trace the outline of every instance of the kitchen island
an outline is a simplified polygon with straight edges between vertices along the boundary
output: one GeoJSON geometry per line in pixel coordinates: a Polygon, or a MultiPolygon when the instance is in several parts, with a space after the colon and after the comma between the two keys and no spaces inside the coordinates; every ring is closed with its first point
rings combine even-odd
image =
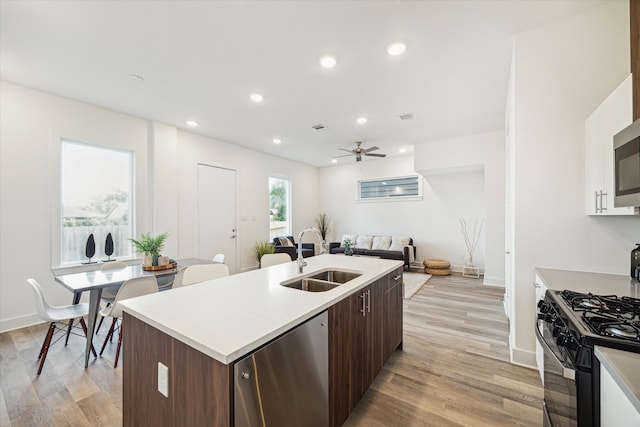
{"type": "Polygon", "coordinates": [[[142,422],[157,425],[234,425],[234,383],[233,370],[235,362],[324,311],[328,311],[329,407],[329,425],[340,425],[348,416],[391,354],[402,342],[402,263],[398,261],[336,255],[322,255],[306,259],[307,265],[301,275],[295,262],[287,263],[125,301],[124,310],[123,425],[138,425],[142,422]],[[308,292],[283,286],[282,282],[330,269],[354,272],[360,276],[325,292],[308,292]],[[159,392],[164,380],[158,371],[159,363],[168,367],[166,393],[159,392]]]}

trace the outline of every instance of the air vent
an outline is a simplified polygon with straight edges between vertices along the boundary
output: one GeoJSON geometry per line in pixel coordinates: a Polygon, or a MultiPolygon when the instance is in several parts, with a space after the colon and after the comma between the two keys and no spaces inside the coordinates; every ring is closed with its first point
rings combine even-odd
{"type": "Polygon", "coordinates": [[[325,125],[324,125],[320,123],[319,124],[313,125],[312,128],[316,130],[322,130],[326,129],[325,125]]]}
{"type": "Polygon", "coordinates": [[[399,115],[399,118],[404,121],[405,120],[412,120],[414,117],[412,113],[409,113],[405,114],[399,115]]]}

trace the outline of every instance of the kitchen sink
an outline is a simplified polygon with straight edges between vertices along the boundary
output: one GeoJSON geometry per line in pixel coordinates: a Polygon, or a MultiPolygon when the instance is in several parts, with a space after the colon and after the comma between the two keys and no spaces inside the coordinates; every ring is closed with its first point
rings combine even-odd
{"type": "Polygon", "coordinates": [[[361,274],[347,271],[339,270],[327,270],[310,276],[310,278],[315,279],[336,283],[343,284],[351,280],[361,276],[361,274]]]}
{"type": "Polygon", "coordinates": [[[325,271],[319,272],[306,277],[293,279],[289,281],[283,282],[280,285],[309,292],[325,292],[360,276],[362,274],[340,270],[327,270],[325,271]]]}
{"type": "Polygon", "coordinates": [[[333,283],[321,280],[310,278],[302,278],[288,283],[284,282],[280,285],[284,286],[309,292],[325,292],[340,285],[333,283]]]}

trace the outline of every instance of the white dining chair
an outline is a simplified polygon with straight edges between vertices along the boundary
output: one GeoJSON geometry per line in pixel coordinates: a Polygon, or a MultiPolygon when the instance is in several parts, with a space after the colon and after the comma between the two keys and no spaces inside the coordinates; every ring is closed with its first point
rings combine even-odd
{"type": "MultiPolygon", "coordinates": [[[[27,281],[33,290],[36,302],[37,315],[44,321],[50,323],[47,334],[42,345],[38,358],[40,361],[36,375],[40,375],[50,347],[62,338],[60,335],[52,344],[51,342],[56,331],[66,333],[68,328],[63,328],[57,327],[57,322],[70,321],[77,318],[83,330],[86,338],[87,332],[87,328],[83,316],[88,315],[89,309],[89,305],[85,303],[63,306],[52,306],[48,304],[45,298],[41,287],[35,279],[29,278],[27,281]]],[[[91,350],[96,358],[97,356],[92,344],[91,350]]]]}
{"type": "Polygon", "coordinates": [[[261,257],[260,262],[260,267],[263,268],[284,263],[291,262],[291,259],[288,253],[275,253],[273,254],[265,254],[261,257]]]}
{"type": "Polygon", "coordinates": [[[227,276],[229,275],[229,270],[226,264],[200,264],[186,267],[177,274],[174,280],[174,288],[185,286],[209,280],[227,276]]]}
{"type": "Polygon", "coordinates": [[[212,260],[213,262],[224,263],[225,255],[223,254],[216,254],[213,258],[212,260]]]}
{"type": "MultiPolygon", "coordinates": [[[[103,308],[100,312],[100,316],[113,318],[111,325],[100,352],[102,356],[108,341],[112,338],[117,325],[117,321],[123,317],[123,313],[122,308],[119,302],[127,299],[150,294],[158,292],[158,286],[155,276],[146,276],[127,280],[121,285],[112,304],[108,307],[103,308]]],[[[117,367],[122,341],[122,322],[120,322],[117,347],[115,357],[114,368],[117,367]]]]}
{"type": "MultiPolygon", "coordinates": [[[[112,304],[118,291],[119,286],[113,286],[111,287],[107,287],[102,290],[101,301],[105,302],[107,307],[112,304]]],[[[107,262],[101,265],[99,269],[102,271],[120,269],[127,268],[127,263],[120,261],[113,261],[111,262],[107,262]]],[[[96,335],[100,329],[104,319],[105,318],[101,318],[97,326],[96,331],[96,335]]]]}

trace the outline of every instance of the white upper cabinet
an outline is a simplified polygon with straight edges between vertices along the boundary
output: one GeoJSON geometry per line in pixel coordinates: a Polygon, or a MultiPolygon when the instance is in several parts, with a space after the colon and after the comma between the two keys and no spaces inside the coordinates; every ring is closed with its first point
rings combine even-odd
{"type": "Polygon", "coordinates": [[[603,102],[585,121],[586,187],[586,215],[635,215],[633,207],[614,208],[614,198],[615,194],[614,177],[613,136],[632,123],[632,78],[630,74],[603,102]]]}

